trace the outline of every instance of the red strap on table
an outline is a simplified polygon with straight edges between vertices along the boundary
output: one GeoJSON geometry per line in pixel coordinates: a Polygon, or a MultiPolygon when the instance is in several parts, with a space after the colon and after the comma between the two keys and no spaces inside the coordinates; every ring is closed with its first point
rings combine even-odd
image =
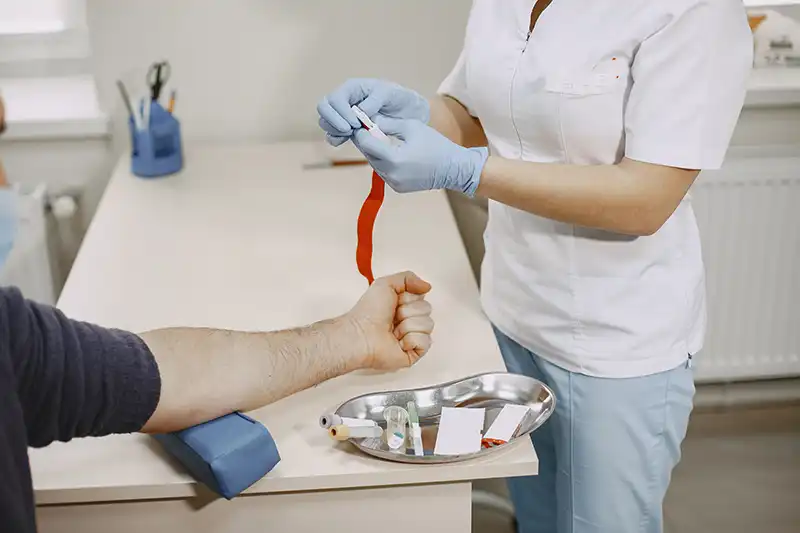
{"type": "Polygon", "coordinates": [[[357,239],[356,260],[359,272],[365,277],[370,285],[374,282],[372,267],[373,239],[373,233],[375,221],[384,199],[385,193],[385,184],[383,180],[377,173],[373,171],[372,176],[371,190],[368,196],[365,200],[360,211],[357,224],[357,239]]]}

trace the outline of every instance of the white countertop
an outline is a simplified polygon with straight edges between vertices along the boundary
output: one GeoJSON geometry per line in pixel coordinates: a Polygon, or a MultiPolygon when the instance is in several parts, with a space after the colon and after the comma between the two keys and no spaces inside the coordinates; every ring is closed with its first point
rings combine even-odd
{"type": "MultiPolygon", "coordinates": [[[[135,331],[174,325],[203,326],[249,330],[269,330],[300,325],[346,312],[367,287],[355,266],[356,218],[370,185],[368,167],[304,170],[302,164],[314,161],[319,151],[313,144],[238,146],[199,145],[188,148],[183,173],[158,180],[141,180],[128,173],[129,158],[123,157],[115,171],[58,304],[71,317],[135,331]]],[[[252,493],[317,490],[452,481],[537,473],[539,463],[528,441],[482,460],[446,465],[402,465],[366,457],[347,445],[335,445],[317,425],[319,414],[361,393],[435,384],[483,372],[505,370],[489,324],[479,306],[477,286],[444,193],[438,192],[398,195],[389,189],[375,229],[374,269],[377,275],[412,269],[431,282],[436,327],[431,352],[411,369],[391,374],[351,375],[338,378],[255,412],[254,416],[265,424],[276,439],[282,458],[280,465],[248,491],[252,493]]],[[[196,494],[195,482],[146,435],[125,435],[56,444],[30,453],[36,499],[38,504],[135,499],[189,497],[196,494]]]]}

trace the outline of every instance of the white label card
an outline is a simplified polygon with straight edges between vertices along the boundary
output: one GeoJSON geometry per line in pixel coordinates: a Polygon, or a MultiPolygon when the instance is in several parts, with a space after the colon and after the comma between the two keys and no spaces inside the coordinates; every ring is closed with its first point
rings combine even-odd
{"type": "Polygon", "coordinates": [[[492,439],[501,440],[506,442],[510,441],[518,427],[528,412],[530,408],[524,405],[506,404],[497,416],[484,436],[487,439],[492,439]]]}
{"type": "Polygon", "coordinates": [[[485,408],[455,408],[443,407],[434,451],[434,455],[461,455],[479,452],[481,448],[481,435],[483,428],[485,416],[485,408]]]}

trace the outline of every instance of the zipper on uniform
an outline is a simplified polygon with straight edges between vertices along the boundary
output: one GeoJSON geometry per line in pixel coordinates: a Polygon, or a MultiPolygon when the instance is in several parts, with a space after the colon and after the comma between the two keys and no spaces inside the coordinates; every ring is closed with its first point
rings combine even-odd
{"type": "Polygon", "coordinates": [[[514,90],[516,77],[523,57],[529,43],[530,38],[532,34],[532,30],[529,30],[526,36],[524,44],[519,56],[512,76],[510,92],[510,110],[512,125],[517,136],[520,150],[520,154],[519,159],[522,159],[523,145],[521,137],[514,116],[514,90]]]}

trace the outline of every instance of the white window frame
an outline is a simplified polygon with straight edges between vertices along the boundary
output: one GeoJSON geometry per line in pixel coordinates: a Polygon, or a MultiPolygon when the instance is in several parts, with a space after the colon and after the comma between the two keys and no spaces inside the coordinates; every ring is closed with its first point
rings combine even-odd
{"type": "Polygon", "coordinates": [[[89,57],[90,53],[89,36],[86,20],[86,0],[63,0],[66,9],[63,24],[53,28],[35,27],[26,28],[22,27],[12,32],[0,32],[0,63],[19,63],[46,60],[73,59],[80,59],[89,57]]]}

